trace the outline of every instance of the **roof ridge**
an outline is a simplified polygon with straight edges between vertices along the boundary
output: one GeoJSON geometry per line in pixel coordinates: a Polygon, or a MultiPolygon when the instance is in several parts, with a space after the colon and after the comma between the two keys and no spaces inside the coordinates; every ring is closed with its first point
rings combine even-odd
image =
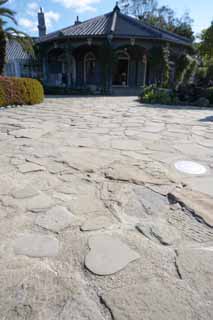
{"type": "Polygon", "coordinates": [[[91,21],[93,21],[101,18],[104,17],[110,16],[113,12],[109,12],[105,14],[104,14],[88,19],[84,21],[83,21],[77,25],[74,24],[62,29],[58,30],[58,32],[62,31],[60,32],[66,31],[66,30],[74,27],[78,27],[82,25],[91,21]]]}
{"type": "Polygon", "coordinates": [[[67,27],[56,30],[52,32],[48,33],[44,36],[42,37],[43,39],[47,36],[57,34],[61,32],[63,33],[65,31],[71,28],[78,27],[90,21],[96,20],[100,18],[109,16],[114,12],[108,12],[108,13],[97,16],[86,20],[77,25],[73,24],[67,27]]]}
{"type": "Polygon", "coordinates": [[[153,26],[138,19],[121,13],[119,13],[121,16],[136,24],[140,26],[142,26],[149,30],[151,29],[153,31],[158,33],[159,35],[162,31],[163,32],[176,38],[182,40],[186,41],[190,43],[192,42],[189,38],[179,35],[173,32],[171,32],[159,27],[153,26]]]}
{"type": "Polygon", "coordinates": [[[150,24],[146,24],[142,25],[144,24],[142,23],[137,19],[119,12],[119,15],[130,22],[131,23],[132,23],[141,28],[142,26],[149,31],[153,31],[155,34],[160,35],[161,35],[160,32],[160,30],[151,30],[153,29],[152,26],[148,25],[150,24]]]}

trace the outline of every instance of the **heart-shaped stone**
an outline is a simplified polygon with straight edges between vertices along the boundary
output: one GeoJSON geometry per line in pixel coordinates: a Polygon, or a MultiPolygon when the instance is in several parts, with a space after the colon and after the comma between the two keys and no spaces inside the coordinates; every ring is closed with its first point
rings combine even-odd
{"type": "Polygon", "coordinates": [[[131,262],[135,260],[140,258],[139,254],[127,246],[127,245],[117,238],[114,238],[104,234],[89,238],[89,246],[91,250],[85,259],[85,265],[89,270],[95,274],[100,275],[110,275],[115,273],[123,269],[131,262]]]}

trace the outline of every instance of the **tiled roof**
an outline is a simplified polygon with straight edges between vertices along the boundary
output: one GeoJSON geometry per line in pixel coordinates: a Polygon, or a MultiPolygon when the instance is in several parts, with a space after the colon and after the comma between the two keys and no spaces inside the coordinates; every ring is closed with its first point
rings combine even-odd
{"type": "Polygon", "coordinates": [[[106,14],[69,27],[49,34],[39,39],[40,43],[48,41],[54,40],[61,37],[79,38],[86,37],[103,37],[113,33],[113,38],[120,38],[137,37],[143,39],[161,40],[175,43],[183,45],[191,45],[191,41],[184,37],[178,35],[146,24],[135,18],[125,15],[121,13],[118,7],[114,7],[116,8],[111,12],[106,14]]]}
{"type": "Polygon", "coordinates": [[[8,40],[6,46],[6,61],[8,62],[12,60],[30,59],[30,55],[24,51],[20,44],[17,41],[13,40],[8,40]]]}

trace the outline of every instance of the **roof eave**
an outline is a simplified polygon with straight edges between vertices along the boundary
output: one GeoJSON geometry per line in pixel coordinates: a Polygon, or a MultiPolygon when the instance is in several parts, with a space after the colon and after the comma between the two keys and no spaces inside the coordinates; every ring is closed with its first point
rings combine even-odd
{"type": "MultiPolygon", "coordinates": [[[[118,35],[114,34],[113,39],[129,39],[133,37],[136,39],[147,40],[157,41],[171,43],[171,44],[182,45],[188,47],[192,47],[192,42],[186,42],[179,40],[180,41],[175,41],[167,39],[165,39],[161,37],[156,37],[144,36],[134,35],[134,36],[126,34],[127,35],[118,35]]],[[[52,42],[55,41],[72,39],[76,40],[79,39],[96,38],[94,39],[102,38],[100,39],[107,38],[108,36],[108,34],[100,35],[102,34],[93,35],[87,34],[89,35],[79,35],[65,36],[61,37],[61,36],[49,39],[44,40],[40,39],[41,40],[36,43],[41,44],[52,42]]]]}

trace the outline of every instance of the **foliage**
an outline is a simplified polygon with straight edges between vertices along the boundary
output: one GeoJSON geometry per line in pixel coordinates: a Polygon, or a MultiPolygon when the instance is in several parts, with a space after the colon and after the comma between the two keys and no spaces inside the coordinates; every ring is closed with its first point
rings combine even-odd
{"type": "Polygon", "coordinates": [[[0,27],[0,75],[2,71],[3,73],[4,64],[6,53],[6,40],[4,34],[4,33],[1,29],[0,27]]]}
{"type": "Polygon", "coordinates": [[[212,105],[213,103],[213,87],[210,87],[206,89],[206,96],[209,100],[212,105]]]}
{"type": "Polygon", "coordinates": [[[149,54],[149,63],[152,68],[157,71],[163,71],[163,75],[162,84],[164,88],[168,88],[170,84],[170,48],[168,44],[167,44],[163,47],[159,46],[155,46],[150,49],[149,54]]]}
{"type": "Polygon", "coordinates": [[[177,100],[175,96],[171,90],[170,90],[159,88],[155,85],[152,85],[145,88],[144,89],[140,96],[140,100],[142,103],[155,104],[163,104],[167,105],[172,104],[176,104],[177,102],[177,100]]]}
{"type": "Polygon", "coordinates": [[[9,0],[0,0],[0,75],[2,75],[5,62],[6,54],[6,41],[9,41],[14,40],[18,42],[26,52],[27,52],[33,56],[34,54],[32,40],[24,33],[17,30],[13,27],[7,27],[7,20],[5,20],[5,18],[11,20],[16,26],[17,22],[15,18],[16,13],[12,10],[8,8],[4,7],[4,5],[8,3],[9,0]]]}
{"type": "Polygon", "coordinates": [[[177,58],[176,61],[176,89],[178,90],[179,87],[183,85],[188,85],[191,80],[192,76],[196,73],[196,71],[198,64],[196,59],[191,56],[187,54],[183,54],[177,58]]]}
{"type": "Polygon", "coordinates": [[[176,93],[176,94],[178,98],[181,102],[182,103],[193,105],[196,105],[204,107],[209,105],[209,103],[213,104],[213,90],[210,89],[212,88],[207,89],[202,87],[199,87],[193,84],[192,84],[185,86],[186,85],[181,86],[176,93]]]}
{"type": "Polygon", "coordinates": [[[21,105],[26,104],[30,105],[37,104],[42,102],[44,98],[44,93],[43,88],[39,81],[32,79],[24,78],[0,77],[0,106],[17,105],[21,105]]]}
{"type": "Polygon", "coordinates": [[[213,20],[210,26],[210,27],[202,31],[200,38],[200,43],[197,44],[198,54],[199,52],[200,65],[198,70],[196,74],[196,78],[197,82],[199,85],[208,86],[212,86],[213,84],[213,20]]]}
{"type": "Polygon", "coordinates": [[[139,98],[142,103],[152,104],[173,105],[180,105],[185,106],[189,105],[192,106],[207,107],[211,104],[213,104],[213,88],[206,89],[201,87],[197,87],[193,85],[184,86],[180,87],[178,91],[161,88],[157,87],[156,85],[152,85],[144,88],[139,98]]]}
{"type": "Polygon", "coordinates": [[[208,60],[213,62],[213,22],[212,20],[211,26],[205,30],[203,30],[200,39],[201,37],[201,41],[199,47],[199,51],[202,57],[208,60]]]}
{"type": "Polygon", "coordinates": [[[177,88],[182,84],[183,80],[183,75],[184,71],[187,67],[188,63],[188,60],[187,55],[183,54],[179,56],[176,60],[176,80],[177,88]]]}
{"type": "Polygon", "coordinates": [[[192,24],[193,20],[192,20],[187,12],[182,17],[178,18],[175,13],[170,7],[166,6],[159,6],[157,0],[120,0],[119,2],[121,6],[122,11],[127,14],[132,14],[136,16],[141,20],[146,23],[150,24],[156,27],[164,29],[171,32],[174,32],[182,36],[184,36],[192,40],[195,38],[193,37],[192,24]]]}
{"type": "Polygon", "coordinates": [[[170,51],[168,43],[163,49],[163,59],[164,65],[163,82],[163,86],[164,88],[168,88],[169,87],[170,73],[170,51]]]}
{"type": "Polygon", "coordinates": [[[210,104],[210,103],[209,99],[208,99],[204,97],[200,97],[195,103],[197,106],[205,108],[209,106],[210,104]]]}
{"type": "Polygon", "coordinates": [[[196,71],[195,77],[195,81],[198,86],[207,86],[208,82],[207,77],[208,68],[203,66],[198,66],[197,70],[196,71]]]}

